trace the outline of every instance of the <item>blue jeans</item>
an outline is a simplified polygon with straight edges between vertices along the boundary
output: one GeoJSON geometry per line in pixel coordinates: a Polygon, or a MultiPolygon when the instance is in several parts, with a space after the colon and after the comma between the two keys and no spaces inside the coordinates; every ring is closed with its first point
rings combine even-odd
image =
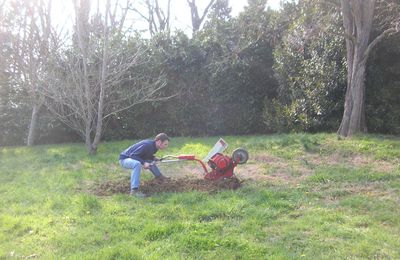
{"type": "MultiPolygon", "coordinates": [[[[119,160],[120,165],[124,168],[133,170],[131,172],[131,191],[135,188],[139,188],[140,184],[140,178],[142,166],[140,162],[136,160],[129,158],[125,158],[127,159],[119,160]]],[[[157,166],[154,164],[152,165],[151,165],[149,169],[153,174],[156,178],[162,175],[160,171],[157,166]]],[[[152,161],[151,161],[147,161],[145,162],[152,163],[152,161]]]]}

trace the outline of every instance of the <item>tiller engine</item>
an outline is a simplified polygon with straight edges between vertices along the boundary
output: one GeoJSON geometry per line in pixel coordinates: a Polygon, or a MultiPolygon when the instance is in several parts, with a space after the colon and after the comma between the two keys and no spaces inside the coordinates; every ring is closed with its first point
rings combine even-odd
{"type": "Polygon", "coordinates": [[[180,156],[167,155],[160,159],[160,162],[167,163],[171,162],[186,161],[196,161],[200,163],[205,173],[204,178],[211,180],[218,180],[222,178],[231,178],[234,174],[234,169],[238,164],[242,164],[246,163],[249,157],[248,153],[245,149],[239,148],[234,151],[231,157],[230,157],[221,153],[228,147],[226,142],[222,139],[220,139],[213,148],[203,160],[200,160],[195,157],[195,155],[178,155],[180,156]],[[206,162],[211,169],[210,171],[207,171],[206,162]]]}

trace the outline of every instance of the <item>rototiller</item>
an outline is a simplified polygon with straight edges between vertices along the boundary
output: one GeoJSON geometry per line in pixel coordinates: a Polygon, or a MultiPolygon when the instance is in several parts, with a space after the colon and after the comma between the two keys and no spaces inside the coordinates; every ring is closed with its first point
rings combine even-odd
{"type": "Polygon", "coordinates": [[[246,163],[249,157],[248,153],[245,149],[241,148],[234,150],[232,156],[230,157],[221,153],[228,148],[228,144],[221,138],[214,146],[208,154],[203,160],[198,159],[192,154],[187,154],[175,156],[173,155],[167,155],[158,160],[162,163],[166,163],[188,161],[196,161],[200,163],[205,173],[204,179],[214,180],[218,180],[222,178],[230,178],[234,175],[233,170],[238,164],[242,164],[246,163]],[[211,169],[209,172],[207,169],[206,162],[211,169]]]}

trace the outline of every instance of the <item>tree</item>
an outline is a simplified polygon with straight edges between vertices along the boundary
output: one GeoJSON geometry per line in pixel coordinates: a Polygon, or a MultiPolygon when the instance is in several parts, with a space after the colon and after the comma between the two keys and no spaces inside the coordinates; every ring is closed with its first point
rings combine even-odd
{"type": "Polygon", "coordinates": [[[193,35],[200,29],[200,27],[208,13],[215,0],[210,0],[207,5],[200,17],[200,15],[198,9],[198,7],[195,0],[187,0],[187,2],[190,8],[191,14],[192,29],[193,35]]]}
{"type": "Polygon", "coordinates": [[[11,17],[7,15],[4,9],[4,3],[0,5],[0,120],[1,124],[0,129],[0,146],[12,144],[22,135],[20,126],[18,129],[18,115],[24,114],[14,108],[21,104],[19,95],[17,95],[17,88],[12,88],[12,63],[13,65],[12,56],[13,52],[11,48],[12,44],[11,23],[12,25],[11,17]]]}
{"type": "MultiPolygon", "coordinates": [[[[198,43],[205,54],[205,60],[200,68],[203,75],[198,88],[193,91],[199,91],[196,97],[201,95],[203,103],[206,108],[204,124],[207,128],[207,134],[238,134],[263,132],[262,118],[263,100],[268,95],[273,95],[274,83],[272,69],[272,48],[269,42],[269,25],[271,12],[265,11],[265,1],[252,1],[237,18],[232,18],[228,0],[216,0],[209,13],[208,19],[204,24],[203,29],[196,34],[193,40],[198,43]]],[[[192,82],[196,82],[194,76],[188,78],[193,78],[192,82]]]]}
{"type": "MultiPolygon", "coordinates": [[[[117,12],[111,12],[111,0],[107,1],[104,13],[96,12],[94,16],[90,17],[90,1],[80,0],[75,0],[75,7],[76,17],[74,43],[67,51],[60,53],[50,64],[49,68],[50,72],[48,80],[49,84],[42,89],[42,93],[47,97],[47,107],[62,121],[80,134],[85,142],[88,152],[92,154],[96,152],[102,136],[106,120],[111,116],[136,104],[151,100],[162,99],[158,95],[160,89],[166,85],[164,77],[161,72],[155,77],[140,73],[140,66],[146,66],[145,48],[135,39],[126,39],[122,31],[123,27],[124,16],[118,17],[114,16],[117,12]]],[[[127,12],[122,12],[125,16],[127,12]]]]}
{"type": "Polygon", "coordinates": [[[145,4],[147,9],[147,14],[140,10],[131,6],[129,8],[137,13],[144,19],[147,21],[150,35],[153,37],[157,33],[165,31],[169,31],[170,27],[170,14],[171,0],[168,0],[166,9],[166,13],[161,6],[160,8],[159,0],[145,0],[145,4]]]}
{"type": "Polygon", "coordinates": [[[378,133],[391,134],[400,135],[400,129],[400,49],[400,33],[389,38],[377,46],[371,53],[367,67],[366,90],[366,119],[368,127],[368,131],[378,133]]]}
{"type": "Polygon", "coordinates": [[[366,132],[365,113],[365,81],[366,63],[372,49],[383,39],[387,36],[399,32],[400,28],[400,14],[398,1],[355,0],[341,0],[340,4],[345,35],[347,55],[347,88],[345,98],[343,118],[337,133],[342,136],[350,136],[358,132],[366,132]],[[381,33],[371,40],[370,38],[373,27],[374,18],[380,18],[380,26],[385,29],[381,33]],[[383,14],[386,18],[381,18],[383,14]]]}
{"type": "Polygon", "coordinates": [[[54,40],[58,39],[54,36],[51,24],[51,0],[46,3],[41,0],[30,1],[26,0],[24,1],[16,1],[8,2],[8,15],[12,17],[13,25],[10,29],[12,63],[10,72],[13,78],[14,87],[21,86],[26,94],[26,101],[31,107],[31,117],[28,131],[27,144],[29,146],[34,144],[38,120],[40,111],[43,104],[43,98],[38,90],[41,84],[44,84],[44,80],[46,72],[45,67],[49,57],[52,48],[57,48],[54,40]]]}
{"type": "Polygon", "coordinates": [[[279,83],[279,94],[277,100],[267,105],[266,124],[274,130],[316,131],[320,130],[329,131],[336,129],[342,115],[343,99],[346,77],[344,41],[342,37],[331,32],[340,31],[341,21],[339,15],[332,15],[331,6],[318,5],[312,0],[299,2],[293,10],[291,6],[285,6],[280,15],[284,18],[291,17],[291,23],[286,29],[280,43],[274,50],[274,64],[275,76],[279,83]]]}

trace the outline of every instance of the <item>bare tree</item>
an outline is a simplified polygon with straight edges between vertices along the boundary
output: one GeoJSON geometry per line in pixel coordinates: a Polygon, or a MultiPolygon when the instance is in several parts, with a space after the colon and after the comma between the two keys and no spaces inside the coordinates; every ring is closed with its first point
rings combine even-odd
{"type": "Polygon", "coordinates": [[[128,8],[139,14],[143,19],[147,21],[150,35],[153,36],[157,33],[164,31],[170,31],[170,14],[171,0],[168,0],[166,9],[165,13],[158,0],[145,0],[144,4],[147,10],[147,15],[141,10],[132,6],[132,5],[128,8]]]}
{"type": "Polygon", "coordinates": [[[338,130],[338,134],[344,136],[350,136],[358,132],[362,132],[366,131],[365,116],[365,79],[366,63],[369,55],[374,46],[387,36],[396,33],[400,32],[400,13],[398,1],[393,0],[341,0],[340,5],[343,18],[343,23],[345,34],[347,54],[347,88],[346,92],[343,117],[340,126],[338,130]],[[379,25],[382,32],[370,41],[370,38],[373,26],[374,18],[379,18],[379,25]]]}
{"type": "Polygon", "coordinates": [[[214,4],[215,0],[210,0],[200,17],[200,15],[198,9],[198,7],[195,0],[187,0],[187,2],[190,8],[191,14],[192,29],[193,35],[200,29],[201,25],[203,22],[209,11],[209,10],[213,4],[214,4]]]}
{"type": "Polygon", "coordinates": [[[146,65],[148,55],[144,55],[145,49],[139,44],[132,46],[128,46],[129,42],[124,37],[122,31],[126,7],[117,18],[117,12],[111,10],[111,1],[107,0],[104,13],[96,12],[94,16],[90,17],[90,1],[82,0],[75,0],[76,21],[75,26],[75,41],[77,47],[60,54],[58,58],[53,60],[49,69],[52,73],[48,80],[49,84],[41,91],[47,98],[47,107],[62,121],[80,134],[84,139],[88,152],[92,154],[96,152],[103,132],[105,120],[118,112],[131,107],[136,104],[153,100],[159,100],[165,98],[160,96],[159,90],[167,84],[162,72],[154,78],[148,75],[134,71],[146,65]]]}
{"type": "Polygon", "coordinates": [[[48,0],[46,4],[43,0],[39,0],[31,1],[25,0],[23,1],[17,1],[9,6],[13,6],[14,10],[9,10],[14,13],[15,27],[12,32],[13,36],[12,44],[13,56],[13,76],[16,82],[20,83],[27,93],[27,100],[32,108],[32,112],[28,131],[27,144],[29,146],[33,145],[35,140],[37,123],[39,116],[40,110],[43,104],[43,98],[37,89],[44,83],[45,72],[45,65],[51,49],[55,47],[52,41],[51,35],[53,34],[51,23],[51,9],[52,1],[48,0]]]}

